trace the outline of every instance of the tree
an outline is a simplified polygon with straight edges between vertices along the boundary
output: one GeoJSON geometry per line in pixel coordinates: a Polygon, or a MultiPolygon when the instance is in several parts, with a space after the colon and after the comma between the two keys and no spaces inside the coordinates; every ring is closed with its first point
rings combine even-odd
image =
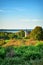
{"type": "Polygon", "coordinates": [[[36,28],[32,30],[30,34],[30,38],[37,40],[42,40],[43,35],[42,37],[42,30],[43,32],[42,27],[38,26],[36,27],[34,27],[36,28]]]}
{"type": "Polygon", "coordinates": [[[20,30],[19,35],[21,36],[19,37],[24,37],[25,35],[25,34],[24,30],[20,30]]]}
{"type": "Polygon", "coordinates": [[[23,37],[25,37],[25,33],[24,30],[20,30],[19,32],[15,33],[18,37],[20,39],[23,37]]]}
{"type": "Polygon", "coordinates": [[[7,32],[0,32],[0,39],[9,39],[8,34],[7,32]]]}
{"type": "Polygon", "coordinates": [[[4,39],[5,33],[4,32],[0,32],[0,39],[4,39]]]}

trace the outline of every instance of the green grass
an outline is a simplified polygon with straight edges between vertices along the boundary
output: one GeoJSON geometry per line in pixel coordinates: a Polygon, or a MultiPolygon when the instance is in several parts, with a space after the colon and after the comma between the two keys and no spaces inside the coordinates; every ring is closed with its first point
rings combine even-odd
{"type": "Polygon", "coordinates": [[[43,45],[41,44],[42,45],[32,46],[34,45],[26,46],[16,46],[4,47],[0,47],[0,65],[43,65],[43,45]]]}
{"type": "Polygon", "coordinates": [[[5,40],[6,43],[10,41],[9,40],[5,40]]]}
{"type": "Polygon", "coordinates": [[[39,41],[38,40],[35,46],[42,45],[43,45],[43,42],[39,41]]]}

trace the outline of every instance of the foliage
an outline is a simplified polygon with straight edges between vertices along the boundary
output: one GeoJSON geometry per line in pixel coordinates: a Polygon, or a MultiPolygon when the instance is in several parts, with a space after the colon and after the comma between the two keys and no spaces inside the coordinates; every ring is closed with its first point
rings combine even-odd
{"type": "Polygon", "coordinates": [[[25,36],[25,33],[22,29],[20,32],[20,36],[23,37],[25,36]]]}
{"type": "Polygon", "coordinates": [[[18,37],[18,39],[20,39],[24,37],[25,37],[25,33],[24,30],[20,30],[19,32],[15,33],[18,37]]]}
{"type": "Polygon", "coordinates": [[[1,46],[5,44],[5,40],[1,39],[0,40],[0,46],[1,46]]]}
{"type": "Polygon", "coordinates": [[[43,57],[43,45],[41,46],[39,45],[35,46],[32,45],[28,46],[20,46],[16,47],[18,46],[5,47],[6,48],[0,47],[0,65],[37,65],[35,64],[39,65],[37,64],[42,65],[43,65],[43,59],[42,61],[43,57]],[[9,56],[9,54],[10,54],[10,55],[9,56]],[[2,55],[2,56],[1,57],[1,55],[2,55]],[[3,59],[4,59],[4,60],[3,61],[3,59]]]}
{"type": "Polygon", "coordinates": [[[0,39],[9,39],[8,34],[7,32],[0,32],[0,39]]]}
{"type": "Polygon", "coordinates": [[[8,39],[6,40],[16,38],[17,39],[21,38],[25,36],[25,32],[22,30],[18,31],[20,32],[14,33],[8,32],[10,33],[6,32],[0,32],[0,39],[8,39]]]}
{"type": "Polygon", "coordinates": [[[5,48],[1,47],[0,48],[0,58],[4,58],[5,56],[5,48]]]}
{"type": "Polygon", "coordinates": [[[42,33],[43,35],[42,31],[43,33],[42,27],[38,26],[36,28],[35,26],[35,30],[34,28],[30,34],[30,38],[32,38],[36,40],[42,40],[43,39],[42,36],[43,38],[42,33]]]}

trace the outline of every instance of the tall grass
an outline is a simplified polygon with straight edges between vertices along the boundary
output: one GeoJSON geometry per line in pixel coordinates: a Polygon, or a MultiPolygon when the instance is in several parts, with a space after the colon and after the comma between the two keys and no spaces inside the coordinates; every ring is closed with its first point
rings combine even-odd
{"type": "Polygon", "coordinates": [[[22,45],[24,46],[16,46],[4,47],[0,47],[0,65],[43,65],[43,45],[41,43],[41,46],[38,42],[38,45],[34,46],[33,45],[27,46],[22,45]]]}

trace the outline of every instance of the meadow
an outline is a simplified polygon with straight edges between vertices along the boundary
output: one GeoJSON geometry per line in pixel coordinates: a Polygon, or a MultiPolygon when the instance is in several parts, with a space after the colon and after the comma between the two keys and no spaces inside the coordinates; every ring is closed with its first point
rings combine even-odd
{"type": "Polygon", "coordinates": [[[23,30],[19,32],[15,33],[1,32],[0,33],[0,65],[43,65],[43,31],[41,27],[37,27],[32,31],[31,32],[29,31],[30,34],[26,36],[28,37],[25,37],[25,32],[23,30]],[[36,33],[37,33],[37,34],[36,35],[36,33]]]}
{"type": "Polygon", "coordinates": [[[38,45],[34,46],[33,45],[27,46],[14,46],[4,47],[0,47],[0,65],[43,65],[43,44],[41,44],[39,43],[38,45]]]}

